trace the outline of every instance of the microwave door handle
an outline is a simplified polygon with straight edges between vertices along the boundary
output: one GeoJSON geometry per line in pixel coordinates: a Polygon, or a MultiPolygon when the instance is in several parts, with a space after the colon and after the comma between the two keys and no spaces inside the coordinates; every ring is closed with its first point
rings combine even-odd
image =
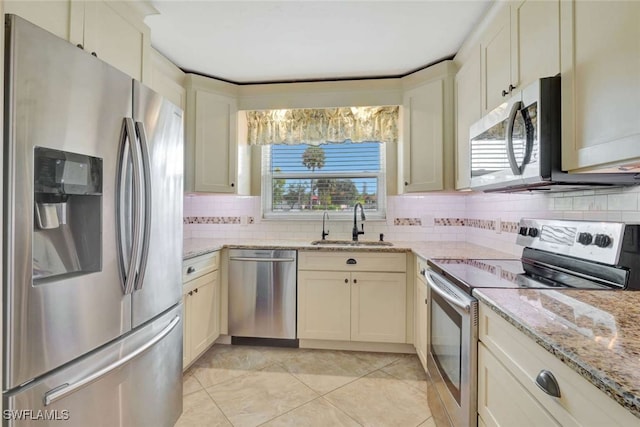
{"type": "Polygon", "coordinates": [[[150,245],[150,239],[152,211],[152,193],[150,156],[147,136],[143,122],[135,122],[135,129],[139,140],[141,151],[141,162],[143,177],[144,191],[144,215],[143,213],[144,228],[141,235],[141,256],[135,289],[140,290],[143,286],[150,245]]]}
{"type": "Polygon", "coordinates": [[[518,165],[515,156],[513,144],[513,132],[515,120],[518,113],[522,107],[522,102],[519,101],[514,103],[512,107],[508,118],[506,134],[506,146],[507,155],[510,167],[514,175],[522,175],[523,169],[522,167],[518,165]]]}
{"type": "Polygon", "coordinates": [[[458,299],[444,291],[436,282],[432,276],[433,272],[427,270],[425,276],[431,290],[438,294],[441,297],[451,304],[461,309],[466,312],[470,312],[470,305],[464,301],[458,299]]]}
{"type": "Polygon", "coordinates": [[[533,150],[534,142],[534,127],[531,120],[528,109],[523,105],[521,109],[521,113],[525,124],[525,129],[526,141],[524,158],[522,163],[521,170],[522,174],[526,165],[530,162],[533,150]]]}
{"type": "Polygon", "coordinates": [[[124,118],[121,136],[121,147],[117,170],[118,181],[116,199],[118,248],[121,274],[124,295],[131,293],[134,287],[136,266],[138,263],[140,223],[140,207],[138,197],[140,193],[139,168],[139,158],[135,144],[135,130],[132,118],[124,118]],[[131,186],[127,185],[128,164],[131,159],[132,171],[131,186]],[[133,191],[132,196],[128,197],[128,191],[133,191]],[[126,199],[130,199],[130,205],[127,204],[126,199]],[[131,248],[127,247],[130,241],[131,248]]]}

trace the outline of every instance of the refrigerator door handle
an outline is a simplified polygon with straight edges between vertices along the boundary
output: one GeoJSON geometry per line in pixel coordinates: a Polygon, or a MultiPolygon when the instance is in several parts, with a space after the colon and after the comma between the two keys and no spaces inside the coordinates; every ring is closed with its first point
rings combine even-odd
{"type": "Polygon", "coordinates": [[[148,141],[145,128],[143,123],[139,121],[135,123],[135,130],[140,142],[142,167],[144,186],[144,213],[143,217],[144,225],[144,229],[141,238],[141,258],[138,271],[138,276],[136,281],[135,290],[142,290],[150,245],[151,224],[152,216],[152,202],[151,179],[151,167],[148,141]]]}
{"type": "Polygon", "coordinates": [[[44,394],[44,405],[47,406],[84,387],[98,380],[126,364],[133,359],[141,355],[167,336],[176,326],[180,321],[180,316],[176,316],[167,326],[149,341],[137,349],[107,366],[73,383],[63,384],[49,391],[44,394]]]}
{"type": "Polygon", "coordinates": [[[121,146],[118,164],[118,175],[116,204],[117,218],[118,249],[124,294],[132,293],[136,277],[136,268],[139,264],[140,255],[141,227],[141,208],[139,200],[141,194],[140,163],[140,155],[135,143],[136,139],[134,123],[131,118],[124,118],[121,136],[121,146]],[[131,217],[128,216],[128,207],[126,201],[129,189],[127,183],[128,170],[127,165],[131,157],[132,172],[131,185],[133,191],[131,201],[131,217]],[[129,252],[127,247],[129,226],[131,226],[131,247],[129,252]],[[129,253],[129,260],[125,259],[129,253]]]}

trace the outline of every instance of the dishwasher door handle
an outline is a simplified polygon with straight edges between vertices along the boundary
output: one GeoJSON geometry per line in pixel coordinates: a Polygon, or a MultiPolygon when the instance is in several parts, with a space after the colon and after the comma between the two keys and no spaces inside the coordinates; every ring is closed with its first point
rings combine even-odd
{"type": "Polygon", "coordinates": [[[230,257],[229,260],[232,261],[241,261],[262,262],[294,262],[296,258],[270,258],[250,257],[230,257]]]}

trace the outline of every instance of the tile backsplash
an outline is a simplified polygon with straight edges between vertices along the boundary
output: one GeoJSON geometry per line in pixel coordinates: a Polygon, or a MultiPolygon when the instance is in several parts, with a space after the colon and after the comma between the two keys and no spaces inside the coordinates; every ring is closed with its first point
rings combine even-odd
{"type": "MultiPolygon", "coordinates": [[[[640,222],[639,200],[640,196],[640,187],[635,187],[580,191],[554,194],[436,193],[413,194],[387,197],[387,219],[383,221],[365,221],[365,240],[377,240],[379,234],[384,233],[386,240],[410,241],[466,241],[493,248],[515,255],[520,255],[522,248],[515,245],[515,238],[520,218],[525,217],[622,221],[629,222],[640,222]]],[[[296,220],[286,221],[262,219],[260,197],[249,196],[189,194],[184,197],[184,227],[185,237],[234,237],[275,240],[280,239],[319,239],[322,228],[322,217],[319,212],[317,220],[296,220]]],[[[351,235],[351,221],[329,221],[330,239],[349,239],[351,235]]]]}

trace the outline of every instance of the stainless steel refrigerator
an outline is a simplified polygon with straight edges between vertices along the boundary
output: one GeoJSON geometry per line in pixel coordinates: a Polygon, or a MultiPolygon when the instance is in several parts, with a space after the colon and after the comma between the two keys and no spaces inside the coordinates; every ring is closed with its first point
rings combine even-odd
{"type": "Polygon", "coordinates": [[[172,426],[182,411],[182,319],[181,290],[183,154],[183,112],[146,87],[88,53],[18,17],[6,15],[4,171],[4,296],[3,369],[4,423],[8,425],[121,426],[172,426]]]}

